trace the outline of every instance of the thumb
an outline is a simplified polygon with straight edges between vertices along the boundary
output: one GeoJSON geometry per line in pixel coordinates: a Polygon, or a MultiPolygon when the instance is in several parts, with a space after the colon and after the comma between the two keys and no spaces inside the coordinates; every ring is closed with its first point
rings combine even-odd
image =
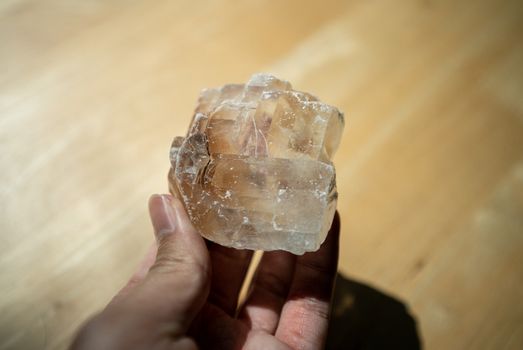
{"type": "Polygon", "coordinates": [[[210,284],[210,265],[208,252],[203,239],[193,226],[189,219],[181,202],[169,195],[153,195],[149,201],[149,208],[151,219],[158,245],[156,259],[143,281],[130,293],[128,301],[141,309],[140,315],[152,321],[158,321],[169,324],[171,336],[184,335],[207,298],[210,284]]]}

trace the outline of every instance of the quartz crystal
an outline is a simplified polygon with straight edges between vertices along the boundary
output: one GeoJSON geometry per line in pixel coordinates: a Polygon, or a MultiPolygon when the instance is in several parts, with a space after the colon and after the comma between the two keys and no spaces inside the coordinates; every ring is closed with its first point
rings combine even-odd
{"type": "Polygon", "coordinates": [[[323,103],[310,94],[293,90],[289,83],[267,74],[254,74],[246,84],[230,84],[216,89],[206,89],[202,91],[186,137],[175,137],[170,152],[171,168],[169,174],[170,191],[182,200],[192,223],[204,237],[222,245],[241,249],[270,250],[285,250],[297,254],[317,250],[325,239],[334,216],[337,198],[335,171],[331,159],[339,144],[344,124],[343,114],[336,108],[323,103]]]}

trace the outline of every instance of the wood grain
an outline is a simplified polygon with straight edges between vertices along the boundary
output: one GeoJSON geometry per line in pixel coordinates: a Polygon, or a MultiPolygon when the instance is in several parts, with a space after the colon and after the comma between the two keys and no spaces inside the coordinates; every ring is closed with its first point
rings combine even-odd
{"type": "Polygon", "coordinates": [[[107,302],[124,283],[153,240],[146,210],[148,194],[166,191],[167,154],[172,136],[184,133],[200,88],[244,81],[254,72],[269,71],[345,110],[348,124],[336,159],[343,229],[340,271],[404,301],[415,316],[426,349],[523,349],[523,57],[523,4],[519,1],[329,1],[315,2],[291,1],[122,1],[11,0],[0,3],[0,201],[0,349],[65,349],[78,325],[107,302]]]}

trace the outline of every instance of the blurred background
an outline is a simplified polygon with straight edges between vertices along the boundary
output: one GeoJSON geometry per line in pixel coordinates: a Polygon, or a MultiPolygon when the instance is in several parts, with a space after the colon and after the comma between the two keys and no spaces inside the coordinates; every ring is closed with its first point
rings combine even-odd
{"type": "Polygon", "coordinates": [[[36,0],[2,0],[0,10],[0,349],[65,349],[79,323],[104,306],[127,279],[153,240],[146,205],[149,194],[167,191],[168,150],[173,136],[185,133],[200,89],[232,82],[245,82],[253,72],[271,72],[345,111],[347,123],[340,148],[335,158],[340,198],[338,207],[342,218],[342,246],[339,269],[348,282],[347,296],[336,306],[335,315],[348,314],[347,328],[356,325],[351,334],[363,348],[377,323],[386,328],[398,322],[394,315],[385,317],[378,303],[368,310],[360,305],[366,291],[397,304],[415,323],[416,333],[425,349],[523,349],[523,53],[523,3],[519,1],[356,0],[340,1],[250,1],[36,0]]]}

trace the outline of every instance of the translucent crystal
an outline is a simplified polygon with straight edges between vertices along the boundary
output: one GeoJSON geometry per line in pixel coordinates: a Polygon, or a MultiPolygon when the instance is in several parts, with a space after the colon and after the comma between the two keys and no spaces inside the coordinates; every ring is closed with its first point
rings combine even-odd
{"type": "Polygon", "coordinates": [[[175,137],[170,152],[171,169],[169,173],[170,190],[182,200],[193,224],[205,238],[223,245],[243,249],[270,250],[286,250],[296,254],[317,250],[325,238],[334,216],[337,197],[334,168],[331,159],[339,144],[344,124],[343,115],[337,108],[322,103],[310,94],[294,91],[289,83],[267,74],[256,74],[245,84],[230,84],[218,89],[203,89],[186,137],[175,137]]]}

